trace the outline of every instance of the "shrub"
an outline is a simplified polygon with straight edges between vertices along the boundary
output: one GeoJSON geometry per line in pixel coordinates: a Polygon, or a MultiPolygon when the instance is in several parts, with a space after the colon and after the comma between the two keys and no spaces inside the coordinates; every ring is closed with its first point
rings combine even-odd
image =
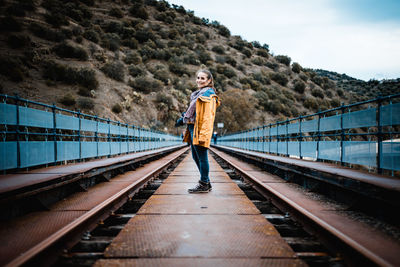
{"type": "Polygon", "coordinates": [[[242,53],[248,57],[249,58],[250,58],[252,54],[251,50],[247,48],[243,48],[242,51],[242,53]]]}
{"type": "Polygon", "coordinates": [[[203,50],[197,50],[196,52],[198,55],[198,57],[201,63],[203,64],[207,64],[208,61],[212,60],[211,56],[207,51],[203,50]]]}
{"type": "Polygon", "coordinates": [[[90,41],[95,42],[93,43],[98,43],[100,39],[99,35],[95,30],[91,29],[88,30],[83,33],[83,37],[90,41]]]}
{"type": "Polygon", "coordinates": [[[212,47],[212,51],[213,51],[219,54],[224,54],[225,52],[225,51],[224,47],[220,45],[217,45],[212,47]]]}
{"type": "Polygon", "coordinates": [[[44,16],[45,17],[45,21],[51,25],[57,28],[58,28],[62,26],[66,26],[70,24],[69,23],[68,19],[64,14],[57,12],[50,12],[52,13],[47,12],[44,16]]]}
{"type": "Polygon", "coordinates": [[[257,73],[253,73],[252,75],[254,80],[258,81],[265,85],[269,85],[270,84],[270,80],[267,74],[263,72],[259,72],[257,73]]]}
{"type": "Polygon", "coordinates": [[[104,28],[105,32],[111,33],[115,33],[119,34],[123,32],[123,28],[124,28],[122,23],[117,21],[110,21],[104,28]]]}
{"type": "Polygon", "coordinates": [[[166,106],[168,110],[173,108],[173,98],[170,96],[164,93],[160,92],[158,92],[156,96],[156,102],[162,104],[166,106]]]}
{"type": "Polygon", "coordinates": [[[114,104],[112,108],[112,112],[116,113],[117,114],[121,113],[122,111],[122,107],[119,103],[115,103],[117,104],[114,104]]]}
{"type": "Polygon", "coordinates": [[[256,65],[261,66],[263,66],[265,63],[263,58],[259,57],[256,57],[252,59],[251,62],[256,65]]]}
{"type": "Polygon", "coordinates": [[[108,33],[103,36],[102,43],[101,42],[102,47],[108,49],[112,51],[115,51],[119,49],[120,45],[120,39],[118,35],[114,33],[108,33]]]}
{"type": "Polygon", "coordinates": [[[154,75],[155,78],[161,81],[166,85],[168,85],[170,77],[170,73],[166,70],[164,69],[160,69],[156,71],[155,71],[153,75],[154,75]]]}
{"type": "Polygon", "coordinates": [[[129,11],[132,16],[146,20],[147,20],[149,16],[146,10],[143,6],[139,4],[134,4],[129,10],[129,11]]]}
{"type": "Polygon", "coordinates": [[[64,95],[61,99],[58,100],[58,102],[66,106],[72,106],[76,104],[76,100],[75,99],[72,95],[68,93],[69,94],[64,95]]]}
{"type": "Polygon", "coordinates": [[[142,75],[146,73],[145,72],[141,67],[133,65],[131,65],[128,67],[129,73],[132,77],[137,77],[142,75]]]}
{"type": "Polygon", "coordinates": [[[137,49],[139,44],[137,40],[136,39],[132,37],[133,38],[126,39],[125,38],[122,42],[123,45],[128,47],[132,49],[137,49]]]}
{"type": "Polygon", "coordinates": [[[94,101],[90,98],[84,97],[82,97],[78,99],[77,102],[78,107],[84,110],[93,110],[94,106],[94,101]]]}
{"type": "Polygon", "coordinates": [[[138,77],[132,81],[132,79],[129,83],[130,86],[139,91],[145,93],[156,92],[161,90],[163,85],[161,81],[149,78],[150,77],[143,76],[139,76],[141,77],[138,77]]]}
{"type": "Polygon", "coordinates": [[[309,109],[314,110],[312,111],[317,111],[318,109],[318,103],[314,97],[308,97],[304,102],[304,106],[309,109]]]}
{"type": "Polygon", "coordinates": [[[52,49],[58,56],[66,58],[74,58],[84,61],[88,60],[88,55],[86,51],[82,48],[73,46],[69,44],[64,42],[53,47],[53,49],[52,49]]]}
{"type": "Polygon", "coordinates": [[[322,90],[318,88],[313,88],[315,89],[312,89],[311,93],[314,97],[318,97],[322,99],[324,98],[324,94],[322,90]]]}
{"type": "Polygon", "coordinates": [[[294,82],[294,86],[293,89],[297,92],[301,94],[303,94],[305,90],[305,84],[303,82],[299,80],[295,80],[294,82]]]}
{"type": "Polygon", "coordinates": [[[258,49],[256,53],[258,54],[256,55],[258,55],[265,58],[269,58],[269,56],[268,51],[267,51],[264,49],[258,49]]]}
{"type": "Polygon", "coordinates": [[[140,55],[136,52],[137,51],[131,52],[132,51],[128,52],[124,60],[125,63],[128,64],[133,64],[137,65],[141,63],[141,59],[140,55]]]}
{"type": "Polygon", "coordinates": [[[289,66],[291,61],[291,58],[287,56],[283,55],[279,55],[275,56],[275,59],[279,62],[287,66],[289,66]]]}
{"type": "Polygon", "coordinates": [[[125,68],[122,62],[118,61],[113,61],[115,62],[106,63],[101,69],[107,76],[115,80],[120,81],[124,81],[125,75],[125,68]]]}
{"type": "Polygon", "coordinates": [[[334,98],[330,101],[330,105],[333,107],[338,107],[342,104],[341,103],[339,98],[334,98]]]}
{"type": "Polygon", "coordinates": [[[304,74],[300,74],[299,77],[305,82],[307,82],[308,78],[308,76],[304,74]]]}
{"type": "Polygon", "coordinates": [[[296,73],[300,73],[300,72],[302,69],[301,65],[299,63],[295,62],[292,64],[292,71],[296,73]]]}
{"type": "Polygon", "coordinates": [[[123,13],[120,8],[116,7],[112,8],[111,8],[109,12],[109,15],[117,18],[123,18],[124,14],[123,16],[123,13]]]}
{"type": "Polygon", "coordinates": [[[24,72],[22,62],[17,58],[6,58],[0,57],[0,74],[1,74],[5,76],[10,80],[16,82],[18,82],[22,81],[24,76],[23,73],[24,72]]]}
{"type": "Polygon", "coordinates": [[[137,31],[136,30],[135,37],[140,43],[144,43],[148,41],[149,40],[154,40],[156,39],[154,33],[149,29],[141,29],[137,31]]]}
{"type": "Polygon", "coordinates": [[[275,72],[270,74],[270,78],[274,81],[283,86],[287,86],[285,85],[289,82],[288,81],[287,77],[284,74],[275,72]]]}
{"type": "Polygon", "coordinates": [[[344,95],[344,91],[343,90],[339,88],[339,89],[336,90],[336,91],[338,95],[338,96],[343,97],[344,95]]]}
{"type": "Polygon", "coordinates": [[[8,37],[7,43],[10,47],[15,49],[18,48],[26,47],[26,46],[30,45],[31,39],[30,40],[29,36],[19,35],[15,35],[13,34],[8,37]]]}
{"type": "Polygon", "coordinates": [[[6,17],[0,18],[0,32],[17,32],[21,31],[22,27],[20,23],[13,17],[8,16],[6,17]]]}
{"type": "Polygon", "coordinates": [[[179,57],[172,57],[168,62],[169,70],[174,73],[178,75],[181,75],[186,74],[190,75],[189,71],[186,68],[182,61],[179,57]]]}
{"type": "Polygon", "coordinates": [[[58,42],[62,41],[67,38],[66,37],[65,34],[60,31],[48,29],[48,28],[43,26],[39,24],[34,22],[35,23],[30,24],[29,29],[34,35],[41,38],[46,40],[58,42]]]}
{"type": "Polygon", "coordinates": [[[265,64],[266,66],[273,70],[277,70],[279,66],[278,64],[273,62],[267,61],[265,64]]]}
{"type": "Polygon", "coordinates": [[[229,56],[225,56],[226,63],[230,64],[232,67],[236,67],[237,63],[235,59],[229,56]]]}
{"type": "Polygon", "coordinates": [[[58,64],[52,61],[50,61],[45,63],[43,75],[44,78],[54,81],[59,81],[64,82],[68,84],[78,84],[83,86],[89,89],[96,89],[98,86],[98,82],[95,76],[95,72],[91,69],[85,68],[78,69],[70,68],[64,65],[58,64]]]}
{"type": "Polygon", "coordinates": [[[323,78],[321,76],[315,75],[316,76],[312,76],[311,80],[316,84],[320,86],[323,84],[323,78]]]}

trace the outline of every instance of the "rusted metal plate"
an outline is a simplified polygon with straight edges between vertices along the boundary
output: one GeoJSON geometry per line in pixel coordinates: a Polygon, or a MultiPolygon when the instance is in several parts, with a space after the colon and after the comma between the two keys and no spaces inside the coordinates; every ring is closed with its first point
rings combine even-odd
{"type": "MultiPolygon", "coordinates": [[[[164,182],[165,183],[195,183],[199,181],[200,180],[200,176],[199,172],[195,172],[178,174],[174,172],[174,173],[169,176],[164,182]]],[[[211,171],[209,175],[211,183],[233,183],[233,181],[224,173],[213,173],[211,171]]]]}
{"type": "Polygon", "coordinates": [[[243,195],[214,195],[212,194],[204,193],[202,194],[178,195],[154,195],[148,199],[144,205],[139,209],[138,214],[260,214],[260,212],[250,200],[243,195]]]}
{"type": "Polygon", "coordinates": [[[35,212],[12,221],[8,223],[4,222],[0,222],[0,265],[1,267],[32,247],[36,245],[49,236],[54,233],[62,227],[73,221],[84,214],[84,211],[54,211],[50,212],[35,212]]]}
{"type": "Polygon", "coordinates": [[[105,258],[118,257],[213,257],[227,257],[231,258],[250,257],[271,257],[280,258],[295,257],[294,253],[287,243],[281,238],[275,228],[261,215],[138,215],[133,217],[105,251],[105,258]]]}
{"type": "Polygon", "coordinates": [[[228,258],[217,259],[207,258],[142,258],[140,259],[104,259],[98,260],[93,267],[131,267],[153,266],[158,267],[185,267],[189,266],[194,267],[216,266],[221,267],[258,267],[262,266],[271,267],[285,267],[289,266],[296,267],[305,267],[308,265],[298,259],[259,259],[255,258],[251,259],[235,258],[230,259],[228,258]]]}
{"type": "MultiPolygon", "coordinates": [[[[157,195],[185,195],[189,194],[187,189],[195,187],[198,183],[165,183],[158,188],[154,194],[157,195]]],[[[212,191],[207,194],[213,195],[244,195],[244,192],[234,183],[212,183],[212,191]]]]}
{"type": "Polygon", "coordinates": [[[260,171],[246,171],[246,173],[252,176],[261,182],[266,183],[285,183],[287,182],[283,179],[279,177],[271,175],[266,172],[260,171]]]}

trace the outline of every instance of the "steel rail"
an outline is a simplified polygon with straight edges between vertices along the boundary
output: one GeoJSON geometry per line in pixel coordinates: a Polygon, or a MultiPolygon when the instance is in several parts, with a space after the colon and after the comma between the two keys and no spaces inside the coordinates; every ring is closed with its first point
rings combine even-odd
{"type": "Polygon", "coordinates": [[[292,215],[302,222],[306,226],[311,224],[311,228],[306,228],[313,232],[326,242],[333,242],[334,245],[325,244],[329,247],[340,251],[346,258],[350,262],[354,264],[360,264],[359,260],[367,264],[371,264],[381,266],[396,266],[400,261],[392,262],[364,245],[357,242],[354,238],[339,230],[333,225],[309,211],[304,207],[290,199],[267,184],[262,182],[247,171],[243,169],[231,158],[227,158],[225,153],[218,151],[213,147],[211,151],[239,173],[247,180],[255,186],[258,192],[276,201],[279,203],[273,202],[283,209],[288,209],[293,213],[292,215]]]}
{"type": "MultiPolygon", "coordinates": [[[[73,239],[77,240],[82,233],[89,228],[91,228],[110,214],[117,209],[130,198],[145,184],[175,161],[180,156],[186,152],[189,148],[185,147],[173,153],[174,156],[163,164],[152,170],[134,183],[105,200],[81,216],[57,231],[41,242],[5,265],[6,267],[26,265],[48,260],[49,254],[50,252],[59,251],[65,248],[65,244],[69,242],[73,239]]],[[[163,161],[163,158],[157,160],[163,161]]]]}

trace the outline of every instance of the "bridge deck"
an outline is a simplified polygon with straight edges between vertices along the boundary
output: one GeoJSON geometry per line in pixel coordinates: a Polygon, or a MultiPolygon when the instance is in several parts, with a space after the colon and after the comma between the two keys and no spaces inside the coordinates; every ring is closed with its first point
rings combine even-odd
{"type": "Polygon", "coordinates": [[[293,251],[276,230],[260,213],[254,205],[216,162],[210,156],[210,176],[212,181],[213,189],[209,194],[188,194],[187,189],[194,186],[199,178],[195,165],[189,154],[141,208],[113,241],[104,254],[105,258],[96,262],[95,266],[111,266],[115,265],[136,266],[152,265],[169,266],[230,266],[234,265],[249,266],[267,266],[282,265],[301,266],[305,265],[301,260],[297,259],[293,251]]]}

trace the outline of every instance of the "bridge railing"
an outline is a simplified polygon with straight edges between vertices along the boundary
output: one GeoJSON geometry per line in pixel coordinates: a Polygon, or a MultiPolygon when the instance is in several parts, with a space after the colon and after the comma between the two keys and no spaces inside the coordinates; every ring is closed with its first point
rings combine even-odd
{"type": "Polygon", "coordinates": [[[380,173],[384,170],[395,171],[400,171],[400,94],[399,94],[348,105],[343,105],[337,108],[323,111],[313,114],[290,119],[227,135],[218,138],[219,145],[239,148],[243,149],[299,158],[305,158],[320,161],[324,160],[338,162],[342,165],[363,165],[380,173]]]}
{"type": "Polygon", "coordinates": [[[79,161],[85,159],[116,155],[149,150],[181,144],[182,140],[180,137],[119,122],[61,108],[54,105],[49,105],[15,97],[0,94],[0,170],[18,169],[41,165],[70,161],[79,161]]]}

